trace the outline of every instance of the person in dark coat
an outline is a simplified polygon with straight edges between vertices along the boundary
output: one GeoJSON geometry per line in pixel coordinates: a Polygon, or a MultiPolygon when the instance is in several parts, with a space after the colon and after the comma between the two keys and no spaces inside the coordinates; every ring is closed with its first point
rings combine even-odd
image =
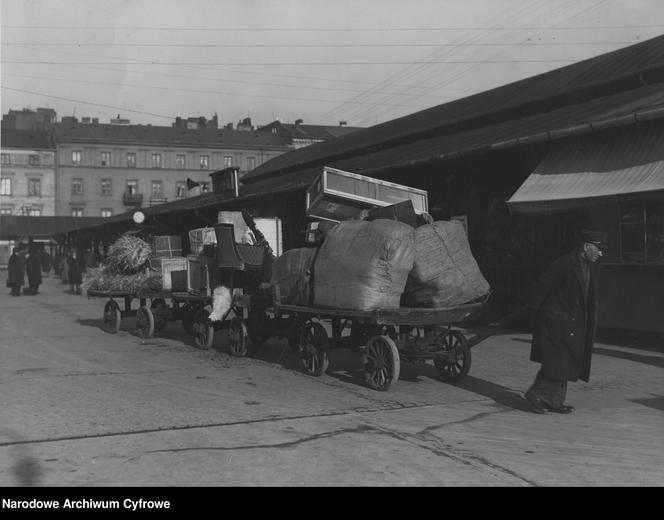
{"type": "Polygon", "coordinates": [[[29,290],[29,294],[38,294],[39,285],[42,283],[42,264],[40,252],[36,247],[31,248],[26,261],[26,271],[28,279],[29,290]]]}
{"type": "Polygon", "coordinates": [[[582,230],[578,247],[554,261],[535,286],[529,302],[529,307],[534,313],[534,327],[530,360],[542,363],[533,384],[525,394],[535,413],[545,413],[549,411],[560,413],[571,413],[575,407],[565,405],[568,381],[589,380],[592,351],[595,335],[597,308],[595,278],[591,267],[602,255],[602,251],[606,249],[603,234],[596,231],[582,230]]]}
{"type": "Polygon", "coordinates": [[[70,287],[70,294],[81,294],[82,272],[82,267],[76,250],[72,250],[67,258],[67,268],[68,280],[70,287]]]}
{"type": "Polygon", "coordinates": [[[11,288],[11,296],[21,296],[21,286],[23,286],[25,282],[24,277],[24,263],[23,259],[19,253],[19,248],[14,247],[8,262],[8,273],[7,286],[11,288]]]}
{"type": "Polygon", "coordinates": [[[46,251],[43,248],[40,252],[41,256],[41,259],[43,275],[47,277],[50,276],[50,272],[53,264],[51,255],[46,251]]]}

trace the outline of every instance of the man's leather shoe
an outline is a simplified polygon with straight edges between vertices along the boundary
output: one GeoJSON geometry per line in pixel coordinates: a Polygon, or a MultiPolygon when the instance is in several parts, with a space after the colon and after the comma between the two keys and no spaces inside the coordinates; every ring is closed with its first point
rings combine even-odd
{"type": "Polygon", "coordinates": [[[544,406],[550,411],[556,413],[564,414],[568,414],[572,412],[575,408],[573,406],[561,405],[552,405],[545,403],[544,402],[544,406]]]}
{"type": "Polygon", "coordinates": [[[548,413],[542,400],[535,396],[529,393],[526,393],[525,396],[531,405],[533,413],[542,414],[548,413]]]}

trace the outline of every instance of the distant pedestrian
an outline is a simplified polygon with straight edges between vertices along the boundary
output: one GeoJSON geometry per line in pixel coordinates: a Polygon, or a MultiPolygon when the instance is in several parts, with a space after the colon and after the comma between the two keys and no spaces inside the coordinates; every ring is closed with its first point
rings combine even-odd
{"type": "Polygon", "coordinates": [[[45,250],[43,248],[40,253],[41,254],[42,272],[43,276],[48,277],[50,276],[50,272],[53,264],[51,255],[45,250]]]}
{"type": "Polygon", "coordinates": [[[567,254],[555,260],[544,273],[534,289],[529,305],[534,313],[534,328],[531,352],[531,360],[542,364],[533,384],[525,394],[535,413],[557,412],[566,414],[573,411],[574,407],[565,405],[568,381],[589,380],[592,351],[595,336],[597,308],[595,278],[591,267],[602,255],[602,251],[606,249],[603,234],[597,231],[583,230],[577,247],[567,254]]]}
{"type": "Polygon", "coordinates": [[[39,286],[42,282],[42,263],[39,249],[35,246],[30,248],[26,263],[26,271],[28,279],[28,286],[29,284],[28,294],[34,295],[38,294],[39,286]]]}
{"type": "Polygon", "coordinates": [[[21,286],[23,286],[25,282],[24,275],[24,265],[22,257],[19,253],[19,247],[14,247],[8,262],[8,273],[7,286],[11,288],[11,296],[21,296],[21,286]]]}
{"type": "Polygon", "coordinates": [[[81,294],[82,272],[81,265],[76,250],[72,250],[67,259],[68,282],[70,286],[70,294],[81,294]]]}
{"type": "Polygon", "coordinates": [[[84,255],[83,262],[83,270],[84,272],[88,272],[88,270],[96,266],[96,259],[94,253],[88,248],[85,253],[84,255]]]}
{"type": "Polygon", "coordinates": [[[63,255],[60,261],[61,283],[65,284],[69,284],[69,275],[68,277],[69,269],[68,259],[69,257],[69,253],[63,255]]]}

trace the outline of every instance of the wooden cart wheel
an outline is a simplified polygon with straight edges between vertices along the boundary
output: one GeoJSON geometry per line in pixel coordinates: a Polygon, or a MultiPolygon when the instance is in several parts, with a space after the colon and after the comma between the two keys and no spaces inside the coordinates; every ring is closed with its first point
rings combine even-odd
{"type": "Polygon", "coordinates": [[[400,372],[400,359],[398,350],[393,340],[389,336],[379,335],[369,339],[366,346],[366,352],[364,356],[364,360],[365,380],[371,387],[377,390],[384,391],[388,390],[392,384],[398,380],[400,372]]]}
{"type": "Polygon", "coordinates": [[[113,333],[117,333],[119,330],[121,322],[121,312],[118,303],[113,300],[109,300],[104,306],[103,317],[103,321],[105,329],[109,332],[113,333]]]}
{"type": "Polygon", "coordinates": [[[320,376],[328,369],[329,363],[328,353],[329,349],[329,340],[325,328],[319,323],[310,321],[306,323],[301,327],[299,337],[299,352],[303,365],[304,369],[309,375],[320,376]]]}
{"type": "MultiPolygon", "coordinates": [[[[459,382],[468,374],[471,364],[471,353],[469,349],[457,356],[456,360],[452,363],[438,356],[434,356],[434,364],[442,380],[446,382],[459,382]]],[[[441,346],[444,351],[448,351],[461,345],[465,342],[465,336],[459,331],[446,331],[440,335],[441,346]]]]}
{"type": "Polygon", "coordinates": [[[167,309],[166,303],[164,299],[159,298],[151,300],[151,309],[153,314],[154,320],[154,325],[155,331],[159,331],[164,329],[167,323],[167,320],[165,316],[167,309]]]}
{"type": "Polygon", "coordinates": [[[139,333],[141,337],[146,339],[152,337],[155,329],[154,324],[154,317],[150,309],[146,306],[141,306],[137,311],[136,317],[137,323],[137,328],[139,333]]]}
{"type": "Polygon", "coordinates": [[[212,346],[214,339],[214,329],[208,318],[210,313],[207,309],[201,308],[193,316],[193,327],[194,342],[198,348],[208,349],[212,346]]]}
{"type": "Polygon", "coordinates": [[[235,317],[231,320],[228,335],[228,340],[229,350],[232,355],[239,357],[244,357],[248,351],[248,334],[246,325],[242,319],[235,317]]]}

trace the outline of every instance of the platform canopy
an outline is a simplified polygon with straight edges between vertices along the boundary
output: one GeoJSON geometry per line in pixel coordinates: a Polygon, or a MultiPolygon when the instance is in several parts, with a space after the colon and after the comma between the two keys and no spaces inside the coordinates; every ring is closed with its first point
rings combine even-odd
{"type": "Polygon", "coordinates": [[[537,214],[577,209],[589,205],[608,203],[612,201],[656,197],[664,197],[664,128],[660,124],[658,128],[644,128],[634,127],[609,137],[593,135],[555,146],[507,202],[512,213],[537,214]]]}
{"type": "Polygon", "coordinates": [[[100,217],[44,216],[0,215],[0,240],[14,240],[26,237],[40,239],[45,239],[85,228],[102,223],[104,219],[100,217]]]}

